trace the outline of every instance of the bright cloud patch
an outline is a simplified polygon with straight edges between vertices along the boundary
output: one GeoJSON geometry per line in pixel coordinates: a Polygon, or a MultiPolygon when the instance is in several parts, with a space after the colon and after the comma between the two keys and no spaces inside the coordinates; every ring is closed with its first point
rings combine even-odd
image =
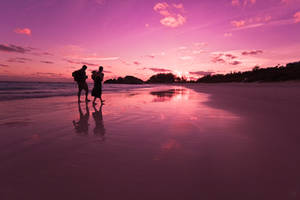
{"type": "Polygon", "coordinates": [[[20,34],[29,35],[30,36],[32,32],[31,29],[27,28],[22,28],[24,29],[20,28],[16,28],[14,31],[15,33],[20,34]]]}
{"type": "Polygon", "coordinates": [[[232,0],[231,2],[232,6],[241,6],[254,5],[256,2],[256,0],[232,0]]]}
{"type": "Polygon", "coordinates": [[[300,21],[300,11],[294,14],[295,23],[299,23],[300,21]]]}
{"type": "Polygon", "coordinates": [[[238,28],[246,25],[246,21],[242,20],[238,21],[232,21],[231,24],[236,27],[238,28]]]}
{"type": "Polygon", "coordinates": [[[169,5],[168,3],[164,2],[162,3],[157,3],[153,8],[156,12],[163,16],[163,17],[160,21],[161,24],[168,27],[175,28],[182,25],[186,22],[186,18],[187,17],[183,16],[184,10],[183,4],[175,4],[169,5]]]}

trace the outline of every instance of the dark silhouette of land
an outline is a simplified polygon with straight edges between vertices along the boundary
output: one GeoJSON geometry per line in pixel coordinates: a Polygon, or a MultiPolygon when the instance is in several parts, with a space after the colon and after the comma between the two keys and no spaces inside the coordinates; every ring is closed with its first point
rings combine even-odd
{"type": "Polygon", "coordinates": [[[104,83],[115,84],[143,84],[144,82],[144,81],[140,79],[133,76],[125,76],[124,78],[120,77],[116,79],[109,79],[104,82],[104,83]]]}
{"type": "Polygon", "coordinates": [[[176,79],[176,76],[174,74],[170,73],[161,73],[151,76],[147,82],[148,83],[174,83],[176,79]]]}
{"type": "Polygon", "coordinates": [[[159,73],[152,76],[146,81],[140,79],[133,76],[120,77],[116,79],[109,79],[103,83],[116,84],[141,84],[145,83],[150,84],[176,83],[209,83],[242,82],[276,82],[294,80],[300,80],[300,61],[298,62],[289,63],[285,66],[277,66],[273,67],[265,68],[254,67],[251,71],[239,72],[234,72],[226,74],[221,74],[207,75],[200,78],[197,81],[191,80],[188,81],[185,77],[178,77],[171,73],[159,73]]]}
{"type": "Polygon", "coordinates": [[[225,74],[208,75],[198,79],[197,82],[200,83],[208,83],[231,82],[275,82],[293,80],[300,80],[300,62],[293,62],[295,63],[290,63],[285,66],[279,66],[267,68],[264,68],[254,67],[252,71],[238,72],[230,73],[223,75],[225,74]]]}

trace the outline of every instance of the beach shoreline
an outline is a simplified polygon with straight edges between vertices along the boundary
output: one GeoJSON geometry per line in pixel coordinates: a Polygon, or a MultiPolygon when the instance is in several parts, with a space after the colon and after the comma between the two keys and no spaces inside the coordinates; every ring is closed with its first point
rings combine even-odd
{"type": "Polygon", "coordinates": [[[108,91],[104,92],[105,105],[93,107],[91,103],[78,105],[76,96],[41,98],[1,101],[0,126],[2,130],[0,146],[0,177],[0,198],[12,200],[23,198],[31,199],[100,199],[202,199],[243,199],[247,200],[282,199],[296,199],[299,194],[300,166],[298,140],[299,92],[299,84],[292,83],[292,85],[252,84],[217,84],[153,85],[153,87],[108,91]]]}

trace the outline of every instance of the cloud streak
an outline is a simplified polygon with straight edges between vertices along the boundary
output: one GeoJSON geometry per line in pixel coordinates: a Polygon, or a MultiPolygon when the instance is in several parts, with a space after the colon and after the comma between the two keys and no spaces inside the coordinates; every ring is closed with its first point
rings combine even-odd
{"type": "Polygon", "coordinates": [[[259,16],[246,19],[238,20],[231,21],[231,25],[239,29],[241,29],[257,27],[264,25],[265,25],[265,23],[270,21],[273,18],[269,15],[265,15],[267,16],[259,16]]]}
{"type": "Polygon", "coordinates": [[[31,48],[25,48],[20,46],[12,45],[0,44],[0,51],[8,52],[23,53],[27,53],[31,51],[33,49],[31,48]]]}
{"type": "Polygon", "coordinates": [[[142,64],[141,63],[137,61],[134,61],[133,64],[138,65],[142,64]]]}
{"type": "Polygon", "coordinates": [[[26,63],[28,61],[32,61],[32,59],[20,57],[15,57],[17,58],[11,58],[7,60],[7,62],[18,63],[26,63]]]}
{"type": "Polygon", "coordinates": [[[241,54],[245,56],[250,55],[256,55],[261,54],[264,52],[261,50],[253,50],[251,51],[243,51],[241,54]]]}
{"type": "Polygon", "coordinates": [[[87,58],[81,58],[84,60],[101,61],[112,61],[117,60],[120,58],[118,57],[85,57],[87,58]]]}
{"type": "Polygon", "coordinates": [[[50,64],[54,64],[54,62],[50,61],[40,61],[41,63],[50,64]]]}
{"type": "Polygon", "coordinates": [[[189,74],[199,76],[203,76],[210,75],[215,72],[205,71],[195,71],[193,72],[189,72],[189,74]]]}
{"type": "Polygon", "coordinates": [[[71,64],[85,65],[90,66],[98,66],[100,65],[92,63],[80,61],[76,61],[65,59],[65,61],[71,64]]]}
{"type": "Polygon", "coordinates": [[[150,70],[154,72],[162,72],[160,73],[169,72],[173,72],[171,70],[163,68],[144,68],[142,69],[150,70]]]}

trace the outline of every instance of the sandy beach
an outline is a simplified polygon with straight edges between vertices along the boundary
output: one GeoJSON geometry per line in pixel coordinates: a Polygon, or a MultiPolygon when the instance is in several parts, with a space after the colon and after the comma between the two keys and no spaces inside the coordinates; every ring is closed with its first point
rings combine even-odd
{"type": "Polygon", "coordinates": [[[0,150],[0,199],[10,200],[23,199],[103,199],[107,200],[124,199],[196,199],[241,199],[245,200],[262,199],[300,199],[299,119],[300,111],[300,83],[254,84],[210,84],[175,86],[171,85],[162,86],[157,85],[118,91],[105,91],[103,95],[106,102],[103,106],[82,103],[78,106],[75,96],[62,96],[42,98],[32,98],[0,101],[0,125],[1,129],[0,150]]]}

